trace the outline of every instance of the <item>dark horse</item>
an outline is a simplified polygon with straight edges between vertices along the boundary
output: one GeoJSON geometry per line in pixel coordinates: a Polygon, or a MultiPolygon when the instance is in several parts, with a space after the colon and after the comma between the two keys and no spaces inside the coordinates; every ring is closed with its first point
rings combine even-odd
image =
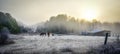
{"type": "Polygon", "coordinates": [[[45,37],[46,33],[40,33],[40,36],[44,35],[45,37]]]}
{"type": "Polygon", "coordinates": [[[40,33],[40,36],[46,36],[50,37],[50,35],[54,36],[52,35],[54,34],[47,32],[48,33],[42,32],[44,33],[40,33]]]}

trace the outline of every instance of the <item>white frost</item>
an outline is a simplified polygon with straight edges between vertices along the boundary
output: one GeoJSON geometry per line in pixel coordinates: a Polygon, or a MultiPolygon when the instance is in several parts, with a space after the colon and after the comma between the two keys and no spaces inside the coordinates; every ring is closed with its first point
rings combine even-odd
{"type": "MultiPolygon", "coordinates": [[[[105,37],[91,36],[84,36],[70,35],[54,36],[46,37],[48,36],[41,36],[37,35],[31,36],[27,35],[29,36],[22,36],[18,35],[20,36],[16,35],[11,35],[12,36],[10,37],[14,39],[16,43],[14,44],[7,45],[0,47],[0,52],[1,52],[5,51],[4,52],[8,51],[19,52],[24,52],[28,53],[35,52],[44,52],[54,50],[59,51],[61,49],[65,48],[69,48],[75,51],[80,52],[84,52],[88,50],[90,46],[91,47],[95,47],[103,44],[104,42],[105,37]]],[[[115,37],[109,37],[108,42],[113,42],[115,39],[115,37]]]]}

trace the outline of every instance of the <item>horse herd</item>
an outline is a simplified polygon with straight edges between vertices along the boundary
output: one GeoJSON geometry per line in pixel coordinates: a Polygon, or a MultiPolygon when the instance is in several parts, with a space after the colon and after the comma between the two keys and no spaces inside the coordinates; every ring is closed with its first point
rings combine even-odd
{"type": "Polygon", "coordinates": [[[40,33],[40,36],[46,36],[51,37],[49,36],[54,36],[54,34],[52,33],[47,32],[44,32],[40,33]]]}

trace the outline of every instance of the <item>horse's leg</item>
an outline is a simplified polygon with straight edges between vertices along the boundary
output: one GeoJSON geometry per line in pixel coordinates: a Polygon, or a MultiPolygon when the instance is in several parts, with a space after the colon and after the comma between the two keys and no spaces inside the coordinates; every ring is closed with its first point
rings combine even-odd
{"type": "Polygon", "coordinates": [[[50,33],[48,33],[48,37],[50,37],[50,33]]]}

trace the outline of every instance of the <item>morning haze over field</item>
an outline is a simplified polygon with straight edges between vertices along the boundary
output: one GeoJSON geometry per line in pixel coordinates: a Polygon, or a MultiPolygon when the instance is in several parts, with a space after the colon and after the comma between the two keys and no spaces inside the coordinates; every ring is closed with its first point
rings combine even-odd
{"type": "Polygon", "coordinates": [[[120,0],[0,0],[0,54],[120,54],[120,0]]]}
{"type": "Polygon", "coordinates": [[[66,15],[74,17],[78,19],[85,19],[89,21],[93,20],[91,19],[96,19],[100,21],[116,22],[120,22],[120,0],[0,0],[0,11],[10,13],[13,17],[19,21],[24,22],[22,23],[30,25],[34,24],[48,20],[51,16],[55,16],[59,14],[66,14],[66,15]]]}

